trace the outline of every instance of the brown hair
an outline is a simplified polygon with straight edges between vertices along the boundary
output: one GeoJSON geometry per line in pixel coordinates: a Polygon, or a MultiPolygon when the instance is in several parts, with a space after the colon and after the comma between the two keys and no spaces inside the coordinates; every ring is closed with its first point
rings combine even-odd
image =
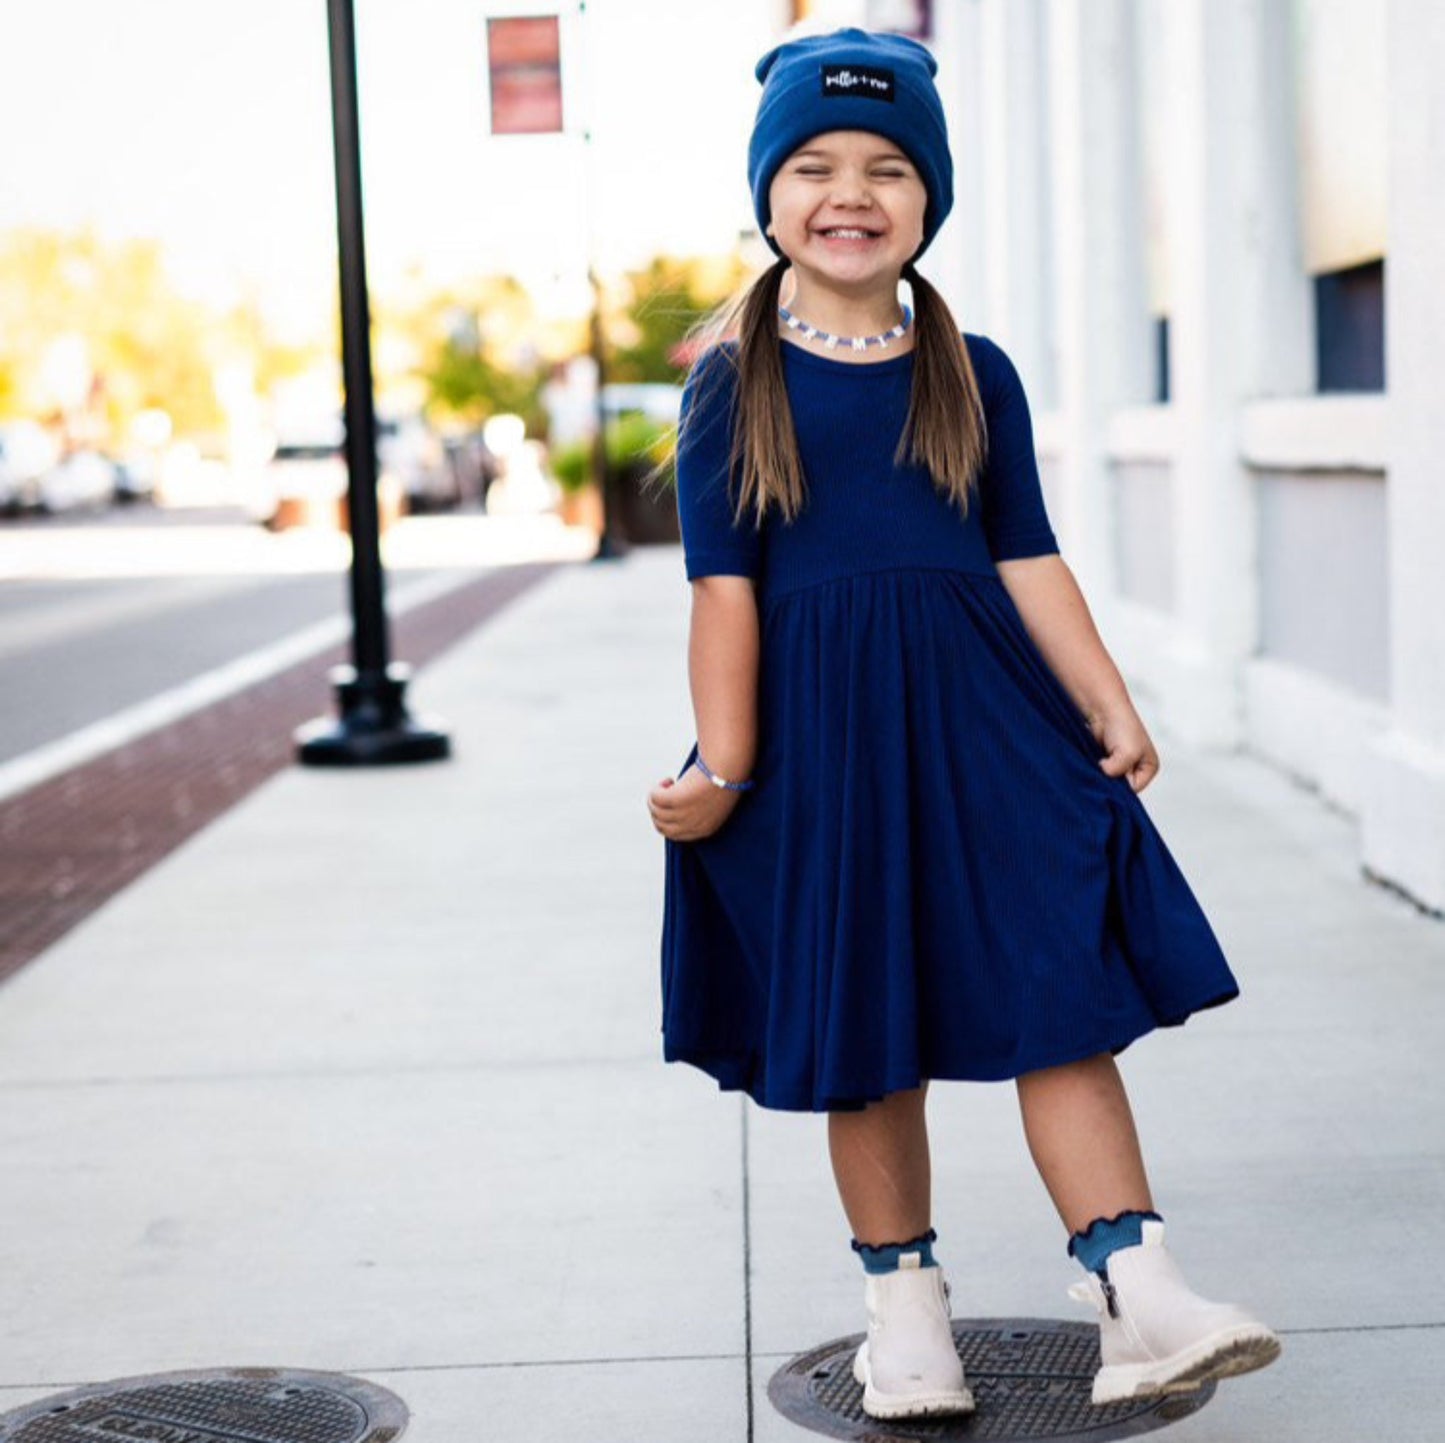
{"type": "MultiPolygon", "coordinates": [[[[785,385],[777,313],[782,277],[791,262],[781,257],[739,294],[726,300],[688,330],[688,339],[698,344],[701,357],[689,412],[682,420],[679,440],[713,386],[724,383],[729,367],[739,378],[729,469],[730,481],[740,475],[734,521],[751,509],[760,528],[770,505],[776,505],[787,522],[793,520],[806,500],[803,469],[785,385]],[[736,349],[721,344],[736,339],[736,349]]],[[[967,515],[971,492],[976,490],[988,448],[983,406],[967,347],[943,297],[909,262],[901,270],[914,295],[915,357],[908,414],[893,458],[896,465],[915,463],[926,467],[936,487],[967,515]]],[[[647,479],[667,471],[666,462],[647,479]]]]}

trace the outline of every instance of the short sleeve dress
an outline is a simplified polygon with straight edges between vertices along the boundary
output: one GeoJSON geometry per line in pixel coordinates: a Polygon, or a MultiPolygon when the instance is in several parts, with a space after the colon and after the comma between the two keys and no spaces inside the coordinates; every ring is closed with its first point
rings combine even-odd
{"type": "MultiPolygon", "coordinates": [[[[966,518],[921,469],[892,463],[907,411],[915,352],[853,364],[782,341],[785,379],[804,469],[808,501],[793,521],[734,522],[727,462],[736,389],[725,346],[705,353],[687,378],[676,477],[686,578],[725,573],[753,578],[761,625],[755,781],[717,832],[689,843],[666,839],[661,979],[664,1060],[690,1063],[766,1108],[849,1111],[926,1079],[999,1080],[1126,1046],[1145,1033],[1236,997],[1239,987],[1196,897],[1129,782],[1097,768],[1103,750],[1029,635],[994,563],[1059,551],[1044,507],[1025,392],[1007,353],[984,336],[963,332],[985,406],[989,460],[966,518]]],[[[694,743],[677,776],[697,761],[694,743]]]]}

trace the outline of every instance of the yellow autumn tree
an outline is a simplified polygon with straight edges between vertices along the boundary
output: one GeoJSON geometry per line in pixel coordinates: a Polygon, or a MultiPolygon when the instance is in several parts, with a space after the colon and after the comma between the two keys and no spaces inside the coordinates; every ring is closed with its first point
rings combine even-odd
{"type": "Polygon", "coordinates": [[[83,404],[100,429],[119,436],[138,411],[155,406],[168,411],[178,432],[206,431],[219,425],[222,417],[213,386],[214,319],[203,305],[179,294],[167,276],[160,242],[140,239],[106,240],[91,226],[76,233],[24,228],[0,237],[0,368],[11,380],[0,402],[10,412],[45,415],[58,406],[53,360],[58,344],[67,343],[70,369],[82,365],[94,382],[83,404]]]}

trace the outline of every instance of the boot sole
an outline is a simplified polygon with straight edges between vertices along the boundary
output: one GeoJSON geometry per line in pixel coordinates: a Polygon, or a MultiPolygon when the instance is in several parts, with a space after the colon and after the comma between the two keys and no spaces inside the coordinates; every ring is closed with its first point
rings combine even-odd
{"type": "Polygon", "coordinates": [[[1119,1365],[1101,1368],[1093,1383],[1092,1402],[1096,1405],[1141,1398],[1196,1391],[1204,1383],[1257,1370],[1277,1360],[1282,1350],[1280,1341],[1273,1333],[1251,1329],[1236,1330],[1211,1338],[1167,1359],[1148,1364],[1119,1365]]]}
{"type": "Polygon", "coordinates": [[[976,1405],[972,1393],[966,1386],[961,1390],[942,1390],[903,1395],[881,1393],[873,1387],[867,1362],[865,1342],[854,1353],[852,1368],[854,1378],[864,1389],[862,1404],[864,1413],[873,1418],[886,1419],[972,1413],[976,1405]]]}

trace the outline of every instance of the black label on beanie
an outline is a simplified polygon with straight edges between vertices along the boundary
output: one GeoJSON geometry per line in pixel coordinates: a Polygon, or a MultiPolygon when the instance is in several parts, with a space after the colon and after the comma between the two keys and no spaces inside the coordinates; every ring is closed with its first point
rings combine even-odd
{"type": "Polygon", "coordinates": [[[895,100],[894,70],[861,65],[823,64],[822,69],[822,93],[824,97],[863,97],[890,102],[895,100]]]}

